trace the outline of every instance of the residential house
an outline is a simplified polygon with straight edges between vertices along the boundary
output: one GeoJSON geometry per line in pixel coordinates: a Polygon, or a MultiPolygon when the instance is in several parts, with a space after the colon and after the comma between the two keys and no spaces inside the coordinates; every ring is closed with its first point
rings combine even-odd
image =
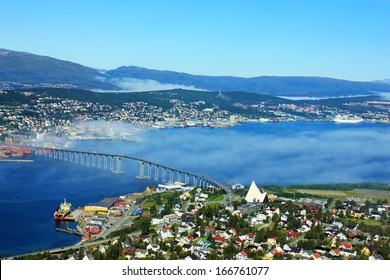
{"type": "Polygon", "coordinates": [[[351,257],[355,257],[357,256],[357,252],[355,250],[351,250],[342,248],[340,250],[339,248],[340,254],[341,255],[348,258],[351,257]]]}
{"type": "Polygon", "coordinates": [[[302,259],[313,259],[313,253],[314,255],[313,251],[309,250],[304,250],[301,255],[302,259]]]}
{"type": "Polygon", "coordinates": [[[364,247],[360,252],[360,254],[366,256],[370,256],[371,255],[371,251],[367,248],[369,247],[364,247]]]}
{"type": "Polygon", "coordinates": [[[248,257],[246,252],[244,251],[239,252],[236,256],[236,259],[239,260],[247,260],[248,257]]]}
{"type": "Polygon", "coordinates": [[[105,254],[106,250],[108,249],[109,245],[105,245],[101,244],[100,246],[99,244],[99,252],[103,254],[105,254]]]}
{"type": "Polygon", "coordinates": [[[318,246],[317,245],[314,249],[314,251],[322,255],[326,254],[328,251],[326,248],[318,246]]]}
{"type": "Polygon", "coordinates": [[[297,247],[291,247],[289,252],[287,253],[295,257],[300,257],[303,252],[301,248],[297,247]]]}
{"type": "Polygon", "coordinates": [[[182,247],[182,249],[185,253],[186,252],[192,251],[192,245],[188,244],[184,244],[182,247]]]}
{"type": "Polygon", "coordinates": [[[279,246],[276,247],[276,248],[272,250],[272,255],[275,256],[277,254],[284,255],[285,253],[285,251],[279,246]]]}
{"type": "Polygon", "coordinates": [[[150,250],[154,252],[158,252],[160,250],[160,246],[155,244],[148,244],[147,248],[145,249],[150,250]]]}
{"type": "Polygon", "coordinates": [[[212,233],[210,234],[215,234],[216,232],[215,228],[209,226],[205,226],[204,228],[205,232],[205,234],[212,233]]]}
{"type": "Polygon", "coordinates": [[[216,243],[223,243],[225,240],[225,238],[218,234],[215,236],[214,235],[214,239],[216,243]]]}
{"type": "Polygon", "coordinates": [[[159,231],[159,235],[161,239],[162,241],[163,239],[163,241],[169,238],[174,237],[173,231],[172,231],[170,227],[166,226],[165,226],[159,231]]]}
{"type": "Polygon", "coordinates": [[[384,260],[382,256],[383,255],[377,254],[374,255],[369,257],[369,260],[384,260]]]}
{"type": "Polygon", "coordinates": [[[344,242],[340,244],[339,249],[353,250],[352,249],[352,244],[346,243],[344,242]]]}
{"type": "Polygon", "coordinates": [[[297,232],[293,230],[288,230],[286,233],[286,239],[289,240],[294,239],[298,237],[298,232],[297,232]]]}
{"type": "Polygon", "coordinates": [[[188,256],[184,259],[187,260],[197,260],[198,259],[196,255],[194,254],[192,254],[188,256]]]}
{"type": "Polygon", "coordinates": [[[316,260],[321,260],[322,259],[321,255],[317,252],[313,253],[313,259],[316,260]]]}
{"type": "Polygon", "coordinates": [[[148,251],[146,250],[140,249],[136,249],[135,252],[135,258],[139,259],[143,259],[147,257],[148,253],[148,251]]]}
{"type": "Polygon", "coordinates": [[[271,238],[268,238],[266,242],[267,245],[269,246],[273,246],[277,244],[277,238],[275,237],[271,238]]]}
{"type": "Polygon", "coordinates": [[[336,249],[332,249],[329,253],[332,257],[336,257],[340,255],[340,250],[336,249]]]}
{"type": "Polygon", "coordinates": [[[156,225],[164,223],[164,219],[162,218],[152,218],[151,223],[152,225],[156,225]]]}

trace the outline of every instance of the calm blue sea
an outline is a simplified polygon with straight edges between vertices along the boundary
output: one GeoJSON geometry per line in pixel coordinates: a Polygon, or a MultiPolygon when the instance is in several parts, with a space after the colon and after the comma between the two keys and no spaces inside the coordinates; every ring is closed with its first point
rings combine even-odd
{"type": "MultiPolygon", "coordinates": [[[[196,128],[148,130],[141,133],[142,142],[108,141],[74,141],[72,149],[130,155],[147,159],[186,170],[206,175],[227,183],[239,182],[247,185],[254,179],[258,185],[275,184],[287,185],[305,183],[372,182],[390,182],[390,126],[381,124],[285,123],[248,123],[225,129],[196,128]]],[[[35,158],[33,163],[0,162],[0,253],[1,257],[74,244],[79,240],[76,236],[55,232],[52,213],[65,197],[75,207],[98,201],[105,197],[113,197],[124,194],[142,191],[148,186],[157,183],[133,179],[139,170],[136,162],[123,162],[124,174],[113,174],[106,171],[55,160],[35,158]]]]}

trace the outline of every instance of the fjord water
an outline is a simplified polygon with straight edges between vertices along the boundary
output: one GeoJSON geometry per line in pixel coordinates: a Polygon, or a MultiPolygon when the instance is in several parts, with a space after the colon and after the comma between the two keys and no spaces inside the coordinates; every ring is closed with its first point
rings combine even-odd
{"type": "MultiPolygon", "coordinates": [[[[225,129],[198,128],[147,130],[141,134],[143,142],[109,141],[74,141],[72,149],[77,150],[92,151],[135,156],[211,177],[226,183],[239,182],[247,185],[254,179],[258,185],[275,184],[285,185],[314,183],[365,182],[390,182],[390,125],[365,123],[354,124],[316,123],[248,123],[225,129]]],[[[0,243],[0,253],[2,257],[69,245],[76,243],[79,239],[74,236],[54,231],[53,211],[65,197],[75,208],[110,197],[142,191],[149,185],[156,185],[155,181],[141,181],[134,178],[138,171],[137,162],[123,161],[124,174],[114,174],[104,170],[51,159],[34,158],[34,163],[12,162],[0,162],[0,214],[1,220],[0,243]]]]}

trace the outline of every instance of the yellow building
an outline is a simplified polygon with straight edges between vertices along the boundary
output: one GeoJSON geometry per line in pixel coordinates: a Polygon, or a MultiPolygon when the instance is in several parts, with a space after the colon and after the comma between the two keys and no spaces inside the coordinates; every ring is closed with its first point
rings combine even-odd
{"type": "Polygon", "coordinates": [[[366,247],[361,250],[361,254],[366,256],[370,256],[371,254],[370,250],[366,247]]]}
{"type": "Polygon", "coordinates": [[[84,207],[84,211],[91,212],[95,212],[99,211],[108,212],[108,208],[106,207],[93,205],[89,205],[84,207]]]}
{"type": "Polygon", "coordinates": [[[274,194],[270,194],[272,193],[268,194],[267,193],[268,199],[268,200],[273,201],[278,197],[274,194]]]}
{"type": "Polygon", "coordinates": [[[148,187],[146,188],[146,192],[156,192],[156,188],[148,187]]]}

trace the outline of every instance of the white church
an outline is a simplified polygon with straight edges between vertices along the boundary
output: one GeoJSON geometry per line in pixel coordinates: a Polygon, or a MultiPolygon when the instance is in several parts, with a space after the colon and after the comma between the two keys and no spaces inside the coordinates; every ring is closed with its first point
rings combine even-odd
{"type": "Polygon", "coordinates": [[[251,184],[245,199],[248,203],[257,202],[263,203],[268,201],[268,199],[267,192],[261,192],[257,186],[253,180],[251,184]]]}

